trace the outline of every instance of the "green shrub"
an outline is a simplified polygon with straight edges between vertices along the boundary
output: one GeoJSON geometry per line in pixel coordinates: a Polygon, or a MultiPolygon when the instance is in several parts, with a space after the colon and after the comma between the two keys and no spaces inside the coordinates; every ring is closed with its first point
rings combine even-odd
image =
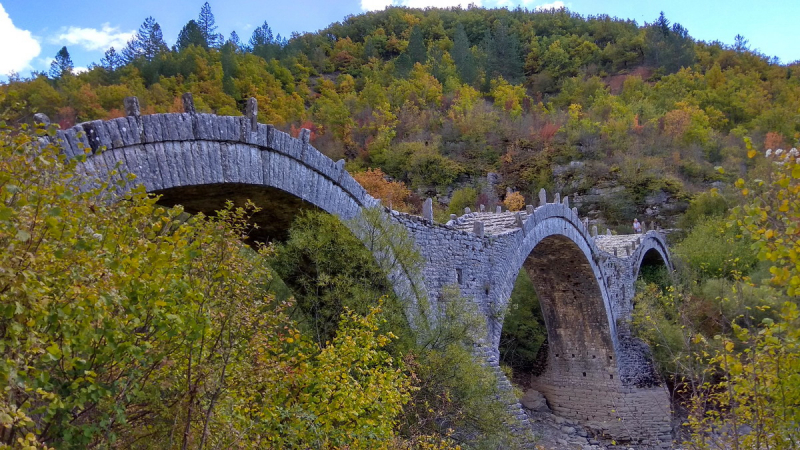
{"type": "Polygon", "coordinates": [[[684,261],[699,278],[733,277],[737,275],[746,275],[756,264],[757,260],[755,252],[751,248],[749,243],[737,237],[739,233],[734,227],[729,227],[720,219],[709,219],[696,225],[684,240],[675,247],[674,254],[684,261]]]}
{"type": "Polygon", "coordinates": [[[478,194],[476,189],[469,187],[456,190],[452,194],[448,210],[450,214],[462,215],[465,207],[475,208],[478,194]]]}
{"type": "Polygon", "coordinates": [[[681,218],[678,225],[686,229],[692,228],[701,221],[724,216],[728,212],[729,206],[727,200],[715,190],[703,192],[693,198],[686,212],[681,218]]]}

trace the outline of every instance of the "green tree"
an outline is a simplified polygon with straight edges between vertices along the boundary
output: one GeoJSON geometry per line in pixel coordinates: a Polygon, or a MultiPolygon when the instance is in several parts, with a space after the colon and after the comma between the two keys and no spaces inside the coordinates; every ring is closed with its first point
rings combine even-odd
{"type": "Polygon", "coordinates": [[[190,20],[181,30],[178,35],[176,46],[179,51],[187,48],[191,45],[204,48],[208,48],[209,44],[201,29],[194,20],[190,20]]]}
{"type": "Polygon", "coordinates": [[[521,79],[523,75],[519,39],[508,27],[506,23],[501,21],[496,26],[494,32],[485,44],[487,55],[486,71],[487,77],[492,78],[500,76],[512,84],[518,83],[521,79]]]}
{"type": "MultiPolygon", "coordinates": [[[[800,418],[797,402],[800,396],[800,314],[796,300],[800,287],[800,233],[797,226],[800,211],[800,152],[794,150],[768,152],[767,159],[773,170],[768,182],[746,183],[742,178],[736,183],[746,201],[745,206],[735,208],[732,224],[741,227],[744,235],[758,250],[760,259],[770,264],[771,284],[778,292],[789,296],[774,319],[767,317],[751,326],[733,322],[733,336],[715,336],[721,347],[710,358],[711,367],[721,377],[721,381],[709,384],[694,396],[690,421],[694,445],[701,448],[717,447],[759,449],[773,448],[782,449],[796,448],[800,440],[800,433],[797,428],[800,418]],[[711,429],[723,431],[709,434],[711,429]]],[[[748,156],[753,159],[758,153],[750,148],[748,156]]],[[[762,311],[770,306],[763,304],[756,307],[762,311]]]]}
{"type": "Polygon", "coordinates": [[[67,74],[71,74],[74,66],[66,46],[63,46],[57,53],[53,62],[51,62],[49,74],[51,79],[57,79],[67,74]]]}
{"type": "Polygon", "coordinates": [[[217,47],[223,44],[222,36],[216,33],[217,27],[215,24],[215,19],[208,2],[205,2],[202,7],[196,23],[206,43],[206,47],[217,47]]]}
{"type": "Polygon", "coordinates": [[[120,54],[116,51],[114,47],[110,47],[104,54],[104,57],[101,59],[100,64],[107,72],[112,73],[114,72],[124,65],[124,60],[120,54]]]}
{"type": "Polygon", "coordinates": [[[453,44],[453,48],[451,53],[461,79],[465,83],[470,85],[474,83],[477,77],[478,69],[475,59],[472,53],[468,37],[467,36],[463,25],[460,21],[456,27],[453,44]]]}
{"type": "Polygon", "coordinates": [[[139,186],[122,197],[110,197],[112,191],[124,192],[126,176],[116,173],[93,189],[81,190],[87,180],[75,172],[78,160],[66,161],[58,148],[45,142],[55,138],[55,130],[12,130],[0,129],[0,355],[0,384],[4,387],[0,402],[0,444],[18,447],[47,445],[68,448],[137,446],[149,441],[166,448],[271,446],[368,448],[393,439],[399,413],[409,397],[409,382],[401,364],[384,350],[394,336],[375,333],[383,321],[374,300],[361,316],[345,310],[330,344],[323,349],[300,333],[288,315],[292,303],[278,301],[263,288],[271,279],[264,246],[256,253],[242,242],[248,231],[247,219],[256,208],[227,206],[212,218],[186,215],[181,208],[163,208],[139,186]]]}
{"type": "Polygon", "coordinates": [[[425,45],[424,38],[421,28],[415,25],[411,31],[407,51],[412,66],[417,63],[425,64],[427,57],[427,49],[425,45]]]}
{"type": "Polygon", "coordinates": [[[163,34],[160,26],[151,15],[142,24],[136,34],[127,44],[121,53],[126,63],[130,63],[142,57],[145,61],[152,61],[160,54],[164,53],[169,49],[163,38],[163,34]]]}

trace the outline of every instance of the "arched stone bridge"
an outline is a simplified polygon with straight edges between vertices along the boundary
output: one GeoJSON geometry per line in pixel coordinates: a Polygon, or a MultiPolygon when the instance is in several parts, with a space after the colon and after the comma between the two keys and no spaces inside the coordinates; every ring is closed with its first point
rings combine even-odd
{"type": "MultiPolygon", "coordinates": [[[[437,305],[446,286],[457,286],[463,295],[473,300],[486,318],[488,333],[483,346],[475,350],[497,371],[502,387],[511,388],[499,368],[499,342],[504,316],[517,275],[522,268],[527,271],[535,285],[548,329],[548,346],[542,371],[531,380],[535,388],[543,393],[554,412],[621,441],[644,447],[668,446],[671,440],[670,407],[666,391],[654,371],[647,346],[631,336],[627,324],[632,312],[635,281],[643,264],[671,265],[664,238],[656,231],[626,237],[592,234],[564,198],[548,198],[542,190],[538,204],[522,212],[468,213],[445,224],[434,224],[428,202],[421,217],[386,210],[386,217],[408,229],[425,261],[421,277],[402,267],[390,267],[390,277],[400,298],[416,306],[414,294],[427,297],[428,304],[437,305]]],[[[256,100],[249,99],[245,116],[229,117],[195,113],[190,94],[184,96],[185,113],[140,115],[136,98],[125,99],[127,117],[83,123],[57,133],[58,142],[68,156],[89,154],[79,168],[90,185],[110,175],[114,167],[133,174],[148,192],[162,195],[163,204],[182,204],[188,212],[212,212],[222,207],[227,199],[238,201],[249,199],[263,209],[253,220],[260,226],[255,240],[283,239],[295,215],[303,209],[317,208],[345,219],[358,218],[365,208],[380,207],[380,202],[370,196],[344,169],[344,161],[332,162],[309,144],[309,130],[302,130],[299,139],[256,121],[256,100]]],[[[520,420],[526,419],[517,400],[508,405],[520,420]]]]}

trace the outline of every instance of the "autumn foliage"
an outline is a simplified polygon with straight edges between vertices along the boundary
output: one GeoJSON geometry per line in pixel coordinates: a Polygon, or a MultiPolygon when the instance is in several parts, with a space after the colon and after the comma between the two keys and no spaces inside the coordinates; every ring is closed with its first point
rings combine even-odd
{"type": "Polygon", "coordinates": [[[518,211],[522,210],[525,206],[525,200],[522,194],[518,192],[512,192],[505,196],[503,203],[509,211],[518,211]]]}
{"type": "Polygon", "coordinates": [[[369,194],[375,198],[380,199],[385,206],[390,207],[398,211],[408,212],[410,206],[407,202],[412,192],[401,182],[387,180],[385,175],[381,169],[370,169],[363,172],[358,172],[353,174],[353,178],[366,189],[369,194]]]}

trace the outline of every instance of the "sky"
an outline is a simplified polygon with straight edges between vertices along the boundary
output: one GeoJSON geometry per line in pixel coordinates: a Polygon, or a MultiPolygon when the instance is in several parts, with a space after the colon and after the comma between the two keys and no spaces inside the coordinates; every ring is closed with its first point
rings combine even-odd
{"type": "MultiPolygon", "coordinates": [[[[670,21],[682,24],[695,39],[731,44],[738,33],[749,40],[750,47],[771,57],[776,56],[784,63],[800,60],[800,35],[797,24],[800,13],[800,0],[767,0],[757,4],[750,0],[666,0],[658,2],[647,0],[359,0],[238,0],[216,1],[210,3],[219,31],[227,37],[234,29],[244,42],[248,40],[254,28],[267,21],[274,32],[288,38],[292,32],[313,32],[353,15],[372,10],[380,10],[391,4],[413,7],[446,7],[472,4],[489,8],[522,6],[529,9],[563,7],[585,16],[601,14],[635,20],[640,24],[654,21],[662,10],[670,21]]],[[[67,46],[77,71],[84,70],[92,63],[98,63],[107,49],[113,45],[118,51],[135,32],[147,16],[153,16],[161,26],[168,44],[173,45],[181,28],[191,19],[196,19],[204,0],[139,0],[127,2],[102,0],[0,0],[0,75],[16,72],[26,77],[33,70],[48,70],[51,60],[62,46],[67,46]]]]}

